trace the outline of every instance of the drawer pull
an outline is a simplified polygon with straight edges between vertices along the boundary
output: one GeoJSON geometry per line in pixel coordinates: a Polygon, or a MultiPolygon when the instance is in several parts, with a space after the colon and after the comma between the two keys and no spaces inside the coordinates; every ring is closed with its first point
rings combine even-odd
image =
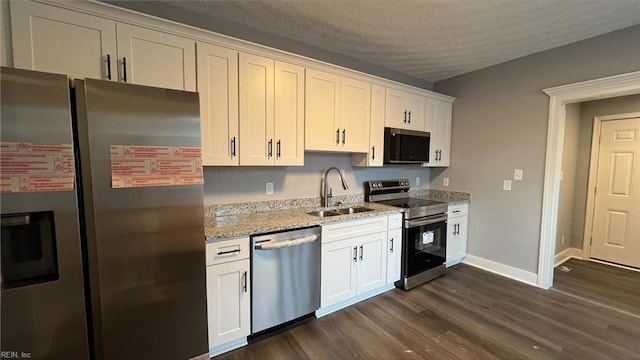
{"type": "Polygon", "coordinates": [[[224,251],[218,252],[217,255],[219,256],[224,255],[228,255],[238,253],[242,252],[241,251],[240,249],[233,249],[235,250],[224,251]]]}

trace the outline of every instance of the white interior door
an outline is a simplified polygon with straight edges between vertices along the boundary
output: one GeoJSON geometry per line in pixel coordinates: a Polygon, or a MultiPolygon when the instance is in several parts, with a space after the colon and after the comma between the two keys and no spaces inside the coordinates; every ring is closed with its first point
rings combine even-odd
{"type": "Polygon", "coordinates": [[[591,252],[591,257],[630,266],[640,267],[640,118],[603,121],[601,127],[596,182],[591,252]]]}

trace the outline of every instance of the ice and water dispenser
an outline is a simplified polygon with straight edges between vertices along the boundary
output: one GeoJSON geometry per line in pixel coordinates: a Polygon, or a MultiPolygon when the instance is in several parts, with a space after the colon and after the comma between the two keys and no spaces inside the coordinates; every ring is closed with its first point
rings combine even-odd
{"type": "Polygon", "coordinates": [[[2,288],[7,289],[56,280],[59,278],[56,249],[56,244],[53,211],[10,214],[1,214],[1,254],[2,288]]]}

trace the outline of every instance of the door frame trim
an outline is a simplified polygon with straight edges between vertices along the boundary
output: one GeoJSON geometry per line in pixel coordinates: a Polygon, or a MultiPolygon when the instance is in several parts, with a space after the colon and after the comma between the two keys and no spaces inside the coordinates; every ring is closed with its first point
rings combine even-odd
{"type": "Polygon", "coordinates": [[[587,196],[584,233],[583,242],[583,254],[584,258],[590,258],[591,248],[591,243],[590,239],[592,234],[593,226],[593,218],[595,211],[595,189],[597,180],[598,168],[598,164],[600,148],[599,140],[602,126],[602,122],[628,119],[633,118],[640,118],[640,111],[633,113],[627,113],[612,115],[595,116],[593,123],[592,139],[591,143],[590,160],[588,179],[587,196]]]}
{"type": "Polygon", "coordinates": [[[636,94],[640,93],[640,71],[607,77],[550,88],[542,90],[550,97],[549,104],[549,116],[543,191],[542,218],[541,223],[537,283],[538,287],[547,289],[553,285],[553,274],[560,186],[560,178],[562,159],[562,150],[564,139],[565,115],[565,104],[636,94]]]}

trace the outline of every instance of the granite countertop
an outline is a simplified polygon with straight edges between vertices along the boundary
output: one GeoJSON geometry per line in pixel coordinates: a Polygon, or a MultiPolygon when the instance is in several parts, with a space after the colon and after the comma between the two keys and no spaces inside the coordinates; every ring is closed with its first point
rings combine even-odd
{"type": "Polygon", "coordinates": [[[244,214],[220,216],[204,216],[205,236],[207,241],[212,241],[224,238],[253,235],[313,226],[381,215],[402,212],[399,208],[373,203],[362,202],[340,206],[340,207],[353,206],[364,206],[373,209],[373,211],[327,217],[319,217],[307,214],[312,211],[333,209],[337,207],[324,208],[320,207],[300,208],[244,214]]]}

